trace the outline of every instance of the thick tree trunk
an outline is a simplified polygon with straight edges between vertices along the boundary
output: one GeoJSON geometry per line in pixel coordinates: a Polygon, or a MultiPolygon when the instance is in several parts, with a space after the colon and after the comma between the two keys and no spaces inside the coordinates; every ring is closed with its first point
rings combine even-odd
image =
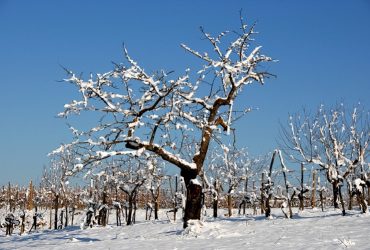
{"type": "Polygon", "coordinates": [[[332,183],[333,193],[333,202],[334,208],[339,208],[339,201],[338,203],[339,199],[338,200],[339,196],[339,192],[338,181],[337,183],[336,181],[332,183]]]}
{"type": "Polygon", "coordinates": [[[187,171],[181,170],[181,174],[184,179],[186,187],[186,200],[184,218],[183,217],[184,222],[183,226],[185,229],[188,225],[188,221],[191,220],[200,220],[201,215],[202,201],[202,186],[199,184],[190,180],[196,179],[197,175],[196,171],[187,171]]]}

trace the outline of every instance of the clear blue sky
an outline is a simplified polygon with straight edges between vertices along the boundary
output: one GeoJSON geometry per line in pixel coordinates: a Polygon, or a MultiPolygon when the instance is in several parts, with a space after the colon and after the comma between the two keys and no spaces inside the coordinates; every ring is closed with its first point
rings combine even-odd
{"type": "Polygon", "coordinates": [[[214,32],[237,29],[239,24],[239,9],[243,10],[250,23],[258,21],[257,29],[260,33],[256,42],[261,44],[265,53],[279,60],[268,69],[279,77],[268,81],[265,86],[246,89],[245,105],[260,108],[242,119],[237,125],[239,144],[248,147],[253,154],[264,153],[275,148],[279,127],[279,121],[285,122],[289,114],[297,111],[303,106],[314,111],[319,104],[331,105],[342,101],[351,106],[359,101],[370,108],[370,80],[368,74],[370,70],[370,0],[344,1],[303,1],[289,0],[179,1],[36,1],[0,0],[0,81],[1,87],[0,110],[0,185],[8,182],[24,184],[41,175],[42,167],[48,163],[47,154],[58,146],[72,139],[65,120],[54,118],[63,109],[63,105],[77,96],[74,87],[57,82],[65,76],[62,65],[77,72],[104,72],[111,69],[111,61],[122,62],[122,42],[126,44],[131,55],[149,70],[166,69],[182,72],[193,59],[180,48],[179,43],[185,43],[194,48],[204,48],[198,27],[202,25],[207,31],[214,32]]]}

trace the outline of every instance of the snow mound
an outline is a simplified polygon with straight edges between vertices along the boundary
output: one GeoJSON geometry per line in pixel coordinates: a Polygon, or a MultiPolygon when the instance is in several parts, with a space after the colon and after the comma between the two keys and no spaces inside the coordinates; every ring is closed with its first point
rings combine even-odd
{"type": "Polygon", "coordinates": [[[355,245],[355,241],[354,243],[351,239],[334,239],[333,241],[339,245],[340,245],[346,248],[350,247],[355,245]]]}
{"type": "Polygon", "coordinates": [[[71,237],[69,240],[69,242],[73,242],[71,243],[76,242],[80,242],[80,240],[74,237],[71,237]]]}
{"type": "Polygon", "coordinates": [[[204,227],[203,221],[202,223],[200,220],[189,220],[188,223],[188,227],[184,230],[183,235],[186,236],[198,237],[202,232],[202,228],[204,227]]]}

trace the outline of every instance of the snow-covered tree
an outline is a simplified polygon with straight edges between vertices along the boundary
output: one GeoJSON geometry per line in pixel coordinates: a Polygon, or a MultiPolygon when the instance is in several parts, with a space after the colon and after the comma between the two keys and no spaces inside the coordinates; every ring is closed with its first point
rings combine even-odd
{"type": "Polygon", "coordinates": [[[52,193],[54,198],[53,206],[54,208],[54,229],[58,229],[58,227],[63,225],[67,227],[68,221],[68,209],[69,201],[68,192],[69,177],[72,175],[71,170],[73,169],[75,157],[73,153],[70,148],[61,147],[66,150],[64,150],[51,154],[52,158],[49,168],[45,168],[43,174],[41,183],[42,187],[52,193]],[[61,225],[58,225],[58,209],[62,200],[64,202],[65,210],[65,222],[61,221],[60,222],[61,225]]]}
{"type": "Polygon", "coordinates": [[[116,173],[116,180],[118,181],[119,187],[127,196],[128,211],[127,216],[127,225],[131,225],[131,224],[135,223],[135,214],[137,206],[136,203],[137,196],[141,188],[145,183],[148,179],[151,173],[153,166],[151,161],[147,159],[140,159],[128,158],[125,162],[120,171],[116,173]]]}
{"type": "Polygon", "coordinates": [[[150,192],[152,198],[152,202],[154,205],[154,216],[155,220],[159,220],[158,214],[159,210],[159,206],[161,190],[164,180],[166,180],[168,176],[164,174],[163,169],[163,168],[159,166],[157,161],[154,158],[151,163],[152,164],[149,164],[150,168],[149,169],[148,178],[146,187],[150,192]]]}
{"type": "MultiPolygon", "coordinates": [[[[243,147],[243,149],[231,148],[225,146],[221,146],[221,152],[213,151],[210,163],[207,172],[211,177],[211,181],[213,184],[214,192],[219,192],[219,188],[215,187],[221,184],[225,192],[226,190],[228,209],[228,216],[232,216],[232,197],[235,196],[237,190],[239,186],[242,182],[246,180],[247,176],[247,170],[249,166],[249,160],[247,152],[243,147]]],[[[218,195],[214,197],[217,199],[218,195]]]]}
{"type": "Polygon", "coordinates": [[[246,25],[241,18],[241,28],[234,32],[223,32],[214,37],[202,28],[201,32],[210,45],[209,52],[199,52],[182,43],[181,47],[200,60],[201,66],[194,74],[188,69],[183,74],[176,77],[174,73],[162,70],[151,73],[147,71],[129,55],[126,48],[124,48],[126,63],[114,65],[113,70],[93,76],[86,80],[69,70],[66,81],[74,85],[81,94],[81,99],[72,101],[64,106],[64,111],[58,115],[64,118],[72,114],[79,114],[84,111],[100,115],[99,121],[90,129],[81,131],[71,128],[77,139],[68,145],[73,147],[80,156],[80,161],[75,167],[74,171],[79,171],[88,166],[92,166],[109,157],[119,155],[140,155],[143,151],[148,151],[179,168],[187,188],[187,200],[184,218],[184,228],[190,219],[200,219],[202,186],[198,185],[197,176],[202,177],[203,167],[212,138],[229,133],[233,121],[250,110],[234,103],[244,88],[256,82],[262,84],[265,78],[271,76],[265,69],[264,64],[273,60],[261,53],[261,46],[254,46],[255,27],[246,25]]]}
{"type": "Polygon", "coordinates": [[[341,189],[345,179],[350,184],[349,176],[357,173],[359,178],[366,184],[368,178],[366,174],[369,168],[369,157],[370,127],[369,112],[362,109],[360,104],[350,112],[341,104],[334,108],[326,110],[322,104],[315,115],[311,115],[304,111],[294,116],[290,116],[288,126],[283,128],[282,145],[286,154],[289,155],[291,160],[301,163],[315,164],[325,171],[327,180],[332,184],[334,203],[334,208],[339,208],[339,199],[342,205],[343,215],[345,214],[344,204],[341,189]]]}

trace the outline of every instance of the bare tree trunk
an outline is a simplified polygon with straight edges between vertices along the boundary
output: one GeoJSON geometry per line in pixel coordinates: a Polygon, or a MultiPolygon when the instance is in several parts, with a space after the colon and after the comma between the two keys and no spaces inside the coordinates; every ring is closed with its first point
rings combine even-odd
{"type": "Polygon", "coordinates": [[[277,151],[274,151],[270,164],[269,170],[267,184],[266,182],[266,187],[264,187],[266,190],[267,198],[265,208],[265,215],[266,217],[270,217],[271,215],[271,210],[270,201],[272,198],[272,193],[271,189],[273,184],[272,181],[272,170],[274,161],[277,151]]]}
{"type": "Polygon", "coordinates": [[[232,197],[230,192],[231,192],[230,190],[227,196],[228,208],[228,217],[231,217],[232,215],[232,197]]]}
{"type": "MultiPolygon", "coordinates": [[[[154,202],[154,212],[155,220],[158,220],[159,218],[158,214],[159,208],[159,204],[158,197],[154,202]]],[[[158,191],[159,193],[159,190],[158,191]]]]}
{"type": "Polygon", "coordinates": [[[127,225],[129,225],[133,224],[132,220],[133,206],[133,199],[132,194],[129,195],[128,208],[128,212],[126,212],[127,216],[126,214],[127,225]]]}
{"type": "Polygon", "coordinates": [[[58,212],[59,198],[59,194],[55,194],[54,201],[54,229],[57,230],[58,228],[58,212]]]}
{"type": "Polygon", "coordinates": [[[300,203],[299,210],[303,211],[304,209],[304,191],[303,193],[304,189],[304,166],[302,162],[301,164],[301,188],[299,196],[300,203]]]}
{"type": "Polygon", "coordinates": [[[345,216],[346,212],[345,213],[345,208],[343,199],[341,189],[342,186],[340,185],[338,188],[339,195],[340,201],[342,208],[342,215],[345,216]]]}
{"type": "Polygon", "coordinates": [[[353,191],[351,183],[348,180],[347,184],[348,196],[349,203],[348,201],[348,210],[352,210],[353,208],[353,191]]]}
{"type": "Polygon", "coordinates": [[[117,203],[115,207],[116,209],[116,224],[117,226],[121,226],[121,208],[118,204],[118,189],[116,184],[115,189],[115,200],[117,203]]]}
{"type": "Polygon", "coordinates": [[[217,218],[218,214],[218,200],[219,188],[219,184],[217,178],[214,183],[215,193],[213,195],[213,217],[216,218],[217,218]]]}
{"type": "Polygon", "coordinates": [[[184,180],[186,187],[186,200],[184,216],[183,221],[184,221],[183,228],[186,228],[188,225],[188,221],[191,220],[200,220],[201,215],[202,201],[202,186],[199,184],[191,180],[196,180],[197,175],[196,171],[192,170],[188,171],[181,170],[181,175],[184,179],[184,180]]]}
{"type": "Polygon", "coordinates": [[[316,175],[317,173],[315,169],[312,174],[313,174],[312,180],[312,184],[311,199],[311,207],[314,208],[316,207],[316,177],[317,179],[316,175]]]}
{"type": "Polygon", "coordinates": [[[363,190],[360,190],[356,188],[356,192],[355,192],[357,199],[359,205],[362,213],[366,213],[368,209],[368,205],[365,198],[365,187],[361,187],[363,186],[359,187],[360,188],[363,190]]]}
{"type": "Polygon", "coordinates": [[[321,189],[319,192],[321,207],[323,213],[324,211],[324,205],[323,192],[321,189]]]}
{"type": "Polygon", "coordinates": [[[75,206],[74,203],[72,207],[71,222],[71,226],[75,225],[74,224],[74,220],[75,210],[75,206]]]}
{"type": "Polygon", "coordinates": [[[107,199],[108,197],[107,193],[107,189],[105,185],[104,187],[102,201],[102,207],[100,207],[99,212],[99,219],[98,221],[100,226],[101,224],[104,228],[107,224],[107,199]]]}
{"type": "Polygon", "coordinates": [[[136,196],[136,192],[134,196],[133,209],[132,223],[135,224],[136,222],[136,215],[137,205],[136,196]]]}
{"type": "Polygon", "coordinates": [[[64,227],[67,227],[68,225],[68,217],[69,219],[68,212],[68,203],[66,200],[65,207],[65,220],[64,227]]]}
{"type": "Polygon", "coordinates": [[[119,207],[116,207],[116,224],[117,226],[121,226],[121,222],[120,211],[119,207]]]}
{"type": "Polygon", "coordinates": [[[21,236],[25,231],[25,222],[24,224],[25,220],[25,215],[24,211],[23,211],[20,217],[21,219],[20,234],[21,236]]]}
{"type": "Polygon", "coordinates": [[[265,211],[265,204],[264,189],[265,173],[262,173],[261,182],[261,197],[260,201],[261,199],[260,203],[261,201],[260,207],[261,205],[261,213],[262,215],[265,211]]]}
{"type": "Polygon", "coordinates": [[[154,194],[153,192],[154,198],[154,212],[155,220],[158,220],[159,218],[158,214],[159,210],[159,206],[160,194],[160,186],[158,186],[155,192],[154,194]]]}
{"type": "Polygon", "coordinates": [[[176,174],[175,179],[175,188],[174,203],[174,221],[176,221],[177,205],[177,200],[178,184],[178,177],[176,174]]]}
{"type": "Polygon", "coordinates": [[[283,173],[285,185],[287,197],[287,201],[289,210],[289,217],[287,218],[292,218],[293,213],[292,212],[291,203],[289,193],[289,187],[287,181],[287,179],[285,171],[283,171],[283,173]]]}
{"type": "Polygon", "coordinates": [[[334,208],[339,208],[339,204],[338,199],[339,201],[338,197],[339,199],[339,190],[338,183],[339,185],[338,181],[334,181],[332,185],[333,191],[333,202],[334,208]]]}
{"type": "MultiPolygon", "coordinates": [[[[248,170],[247,168],[246,172],[245,187],[245,191],[244,189],[245,195],[246,195],[248,191],[248,170]]],[[[245,215],[246,211],[246,202],[244,202],[243,205],[243,215],[245,215]]]]}
{"type": "MultiPolygon", "coordinates": [[[[253,199],[252,203],[253,201],[253,206],[252,204],[253,208],[253,215],[257,215],[257,205],[255,201],[253,199]]],[[[255,180],[254,182],[253,180],[253,192],[256,192],[255,180]]]]}
{"type": "Polygon", "coordinates": [[[49,229],[53,228],[52,227],[52,206],[50,203],[49,208],[50,208],[49,211],[49,229]]]}
{"type": "Polygon", "coordinates": [[[64,212],[62,208],[61,210],[60,219],[60,224],[59,229],[62,229],[63,225],[64,216],[64,212]]]}
{"type": "Polygon", "coordinates": [[[215,193],[214,195],[213,200],[213,217],[216,218],[218,217],[218,196],[217,198],[215,193]]]}

